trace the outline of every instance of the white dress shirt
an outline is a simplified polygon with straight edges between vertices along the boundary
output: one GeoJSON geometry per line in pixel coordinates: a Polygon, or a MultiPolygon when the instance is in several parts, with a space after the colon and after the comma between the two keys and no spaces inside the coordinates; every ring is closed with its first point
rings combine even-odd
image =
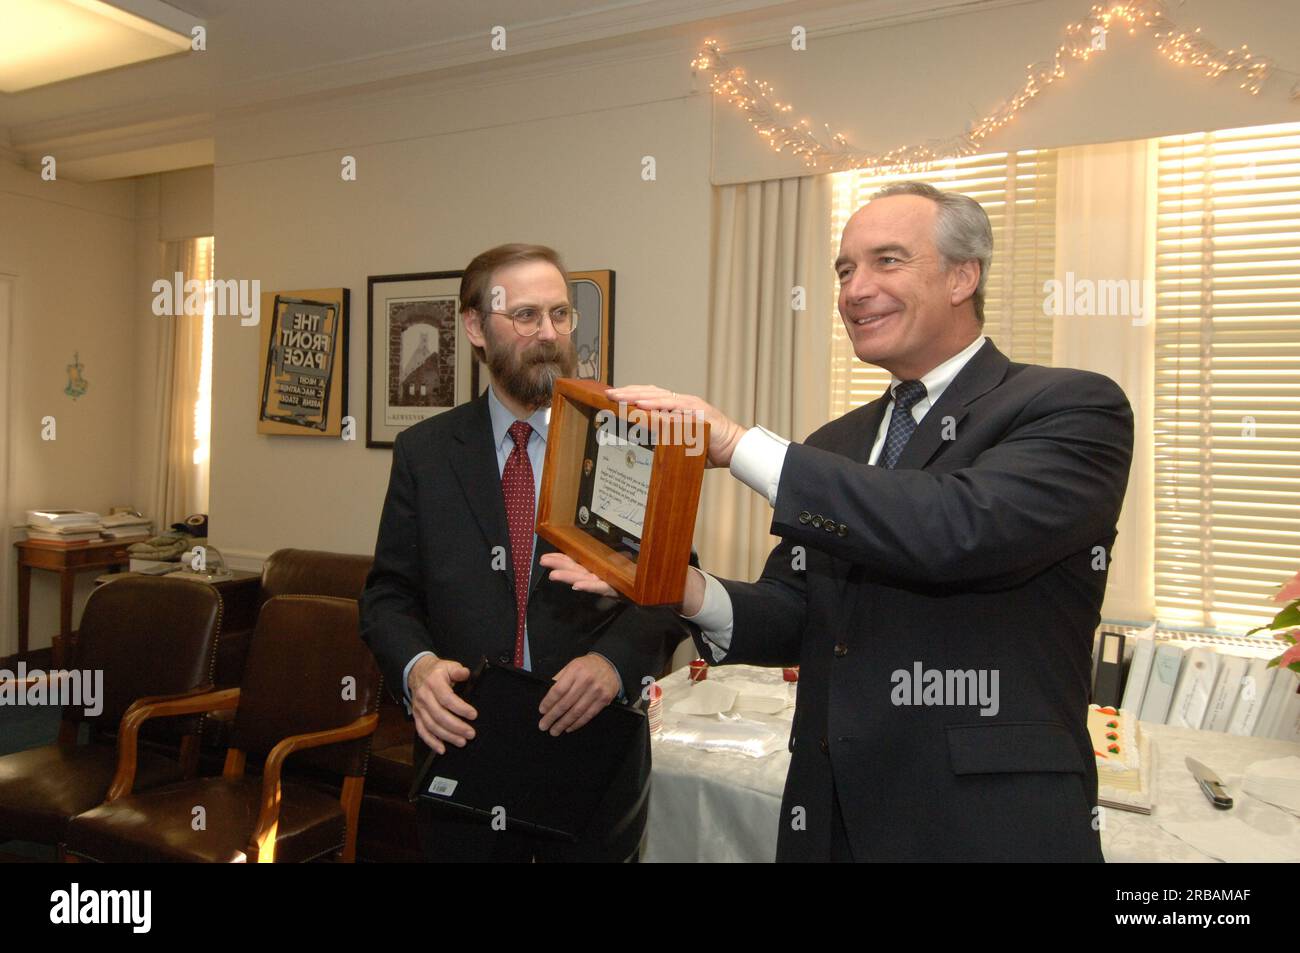
{"type": "MultiPolygon", "coordinates": [[[[732,475],[767,498],[770,505],[774,506],[789,441],[758,425],[748,431],[735,448],[730,466],[732,475]]],[[[682,617],[699,626],[716,660],[722,660],[730,646],[734,617],[730,596],[720,582],[710,574],[690,567],[705,580],[705,595],[699,613],[682,617]]],[[[910,410],[918,425],[961,370],[983,345],[986,338],[981,334],[968,346],[921,377],[927,393],[910,410]]],[[[875,465],[883,446],[894,407],[893,393],[901,381],[892,375],[889,390],[891,396],[881,420],[868,460],[868,465],[875,465]]]]}

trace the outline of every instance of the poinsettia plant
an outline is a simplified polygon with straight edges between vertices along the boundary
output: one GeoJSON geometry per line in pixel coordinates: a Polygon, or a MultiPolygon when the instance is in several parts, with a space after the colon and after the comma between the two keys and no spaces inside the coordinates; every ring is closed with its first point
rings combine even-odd
{"type": "Polygon", "coordinates": [[[1300,675],[1300,628],[1293,628],[1300,625],[1300,571],[1293,578],[1284,584],[1273,598],[1274,603],[1284,603],[1283,607],[1269,624],[1252,630],[1248,634],[1265,631],[1272,633],[1274,638],[1289,645],[1280,655],[1269,662],[1269,667],[1282,666],[1300,675]]]}

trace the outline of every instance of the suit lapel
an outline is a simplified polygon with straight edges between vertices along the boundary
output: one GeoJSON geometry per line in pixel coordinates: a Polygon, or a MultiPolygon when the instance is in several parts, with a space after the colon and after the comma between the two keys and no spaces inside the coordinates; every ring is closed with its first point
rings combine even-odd
{"type": "Polygon", "coordinates": [[[478,523],[489,546],[503,546],[506,552],[507,572],[500,575],[506,582],[508,592],[513,600],[514,578],[510,552],[508,526],[492,431],[488,399],[485,393],[475,399],[472,413],[464,417],[453,438],[461,445],[460,452],[453,452],[452,467],[461,486],[469,509],[478,523]]]}
{"type": "Polygon", "coordinates": [[[983,346],[976,352],[944,391],[939,400],[926,414],[900,454],[895,469],[923,469],[945,443],[952,442],[960,432],[961,423],[968,413],[968,405],[1000,383],[1004,377],[1010,362],[994,345],[991,340],[986,340],[983,346]]]}
{"type": "Polygon", "coordinates": [[[529,596],[531,601],[532,594],[538,583],[543,571],[539,564],[539,557],[544,554],[557,551],[555,547],[542,537],[537,536],[535,546],[529,586],[529,596]]]}
{"type": "Polygon", "coordinates": [[[888,386],[882,395],[863,407],[860,423],[851,436],[851,444],[844,451],[856,462],[864,464],[869,462],[871,450],[884,417],[890,400],[890,394],[888,386]]]}

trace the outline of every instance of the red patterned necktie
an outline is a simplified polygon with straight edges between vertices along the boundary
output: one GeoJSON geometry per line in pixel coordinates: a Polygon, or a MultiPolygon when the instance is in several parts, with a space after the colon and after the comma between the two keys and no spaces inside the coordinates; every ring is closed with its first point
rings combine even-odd
{"type": "Polygon", "coordinates": [[[502,487],[506,508],[514,574],[517,616],[514,664],[518,667],[523,667],[525,627],[533,544],[535,511],[535,482],[527,447],[533,429],[527,421],[517,421],[508,429],[515,445],[508,457],[502,472],[502,487]]]}

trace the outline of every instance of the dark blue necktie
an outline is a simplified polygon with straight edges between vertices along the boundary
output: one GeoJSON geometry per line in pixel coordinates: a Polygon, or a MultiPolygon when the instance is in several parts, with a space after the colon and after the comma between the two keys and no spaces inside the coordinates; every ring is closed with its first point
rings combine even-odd
{"type": "Polygon", "coordinates": [[[894,468],[905,446],[918,426],[911,412],[912,407],[926,395],[925,385],[920,380],[900,381],[893,393],[895,403],[892,410],[884,444],[877,462],[878,466],[888,469],[894,468]]]}

